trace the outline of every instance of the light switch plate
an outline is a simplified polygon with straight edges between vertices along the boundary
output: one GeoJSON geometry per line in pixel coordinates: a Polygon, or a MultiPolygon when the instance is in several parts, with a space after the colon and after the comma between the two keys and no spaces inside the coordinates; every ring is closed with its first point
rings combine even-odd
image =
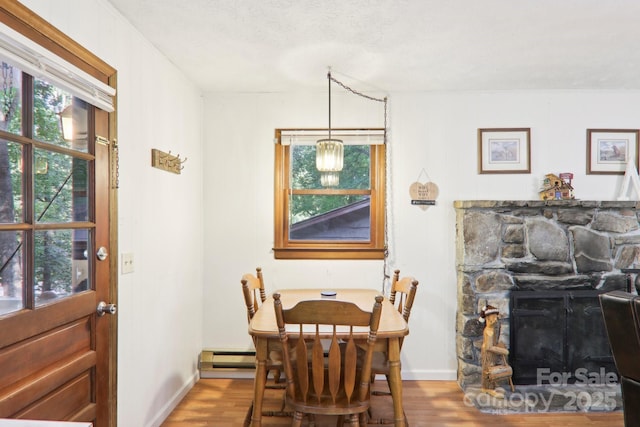
{"type": "Polygon", "coordinates": [[[130,252],[126,252],[128,253],[122,253],[121,256],[121,274],[126,274],[134,272],[134,254],[130,252]]]}

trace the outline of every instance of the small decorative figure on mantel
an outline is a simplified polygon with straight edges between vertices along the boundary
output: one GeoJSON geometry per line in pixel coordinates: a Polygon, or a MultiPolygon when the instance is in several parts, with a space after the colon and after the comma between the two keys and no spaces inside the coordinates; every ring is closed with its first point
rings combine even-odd
{"type": "Polygon", "coordinates": [[[506,358],[509,352],[505,345],[499,341],[500,335],[499,312],[497,308],[490,305],[487,305],[482,308],[479,321],[485,323],[483,335],[483,341],[481,349],[482,375],[482,391],[487,393],[497,398],[504,398],[504,390],[497,387],[497,383],[502,380],[508,379],[512,392],[515,391],[512,380],[512,368],[507,362],[506,358]]]}
{"type": "Polygon", "coordinates": [[[568,200],[575,199],[574,189],[571,183],[573,178],[573,173],[561,173],[559,177],[553,174],[546,174],[543,183],[542,188],[539,192],[539,196],[541,200],[568,200]]]}

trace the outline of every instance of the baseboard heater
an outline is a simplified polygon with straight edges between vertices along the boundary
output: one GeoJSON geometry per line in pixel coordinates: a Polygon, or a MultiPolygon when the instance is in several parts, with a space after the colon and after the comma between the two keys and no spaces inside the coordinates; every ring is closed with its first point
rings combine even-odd
{"type": "Polygon", "coordinates": [[[200,355],[199,360],[199,367],[200,371],[208,371],[236,369],[255,369],[255,351],[214,350],[203,350],[200,355]]]}

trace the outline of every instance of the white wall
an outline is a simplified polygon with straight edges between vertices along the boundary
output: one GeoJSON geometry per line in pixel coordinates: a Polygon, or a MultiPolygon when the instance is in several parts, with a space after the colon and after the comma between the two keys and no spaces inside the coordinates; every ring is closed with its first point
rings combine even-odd
{"type": "MultiPolygon", "coordinates": [[[[640,92],[501,92],[391,93],[389,104],[390,201],[389,266],[416,277],[420,283],[410,323],[410,335],[403,347],[403,379],[454,379],[456,367],[454,334],[456,305],[455,226],[454,200],[473,199],[537,199],[537,192],[545,173],[573,172],[577,199],[615,200],[622,176],[586,175],[586,128],[640,128],[640,92]],[[486,127],[531,127],[532,174],[482,175],[477,174],[477,129],[486,127]],[[410,204],[409,186],[416,181],[427,182],[423,169],[441,190],[436,204],[425,211],[410,204]]],[[[283,287],[370,287],[381,289],[383,265],[382,261],[312,261],[274,260],[271,250],[273,243],[273,136],[274,128],[326,126],[326,94],[206,94],[205,99],[205,157],[208,163],[205,173],[205,271],[203,345],[212,348],[244,349],[252,347],[247,334],[239,281],[241,274],[263,266],[268,292],[283,287]]],[[[381,105],[363,108],[360,103],[334,91],[333,126],[382,126],[381,105]]]]}
{"type": "Polygon", "coordinates": [[[203,282],[202,229],[203,214],[202,197],[202,99],[197,88],[120,16],[105,0],[24,0],[24,4],[118,70],[118,142],[120,149],[119,182],[119,252],[134,252],[135,272],[119,276],[118,318],[118,426],[157,426],[197,379],[197,358],[202,346],[202,286],[203,282]],[[181,176],[161,171],[150,166],[152,147],[188,158],[181,176]]]}

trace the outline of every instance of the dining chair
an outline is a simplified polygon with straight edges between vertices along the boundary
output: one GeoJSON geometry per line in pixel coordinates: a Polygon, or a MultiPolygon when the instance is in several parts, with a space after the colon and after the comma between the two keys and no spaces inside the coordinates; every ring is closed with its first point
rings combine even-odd
{"type": "Polygon", "coordinates": [[[622,397],[623,414],[625,427],[640,426],[640,409],[638,405],[640,398],[640,365],[638,361],[640,357],[640,297],[635,294],[617,290],[604,293],[599,296],[602,313],[613,358],[617,369],[622,397]]]}
{"type": "Polygon", "coordinates": [[[256,274],[248,273],[244,274],[241,279],[243,293],[247,309],[247,316],[249,322],[252,319],[256,312],[266,300],[266,297],[264,285],[264,281],[261,267],[256,267],[256,274]]]}
{"type": "Polygon", "coordinates": [[[283,309],[279,292],[273,295],[277,324],[282,345],[284,368],[287,386],[286,401],[294,412],[292,422],[293,427],[300,427],[304,416],[308,415],[313,420],[316,415],[338,416],[339,425],[346,417],[353,426],[366,425],[366,413],[370,404],[371,363],[382,309],[383,295],[377,295],[371,311],[364,311],[353,303],[329,299],[300,301],[293,308],[283,309]],[[353,329],[358,327],[366,327],[368,331],[367,338],[355,339],[353,329]],[[359,359],[356,340],[363,349],[364,355],[359,359]]]}
{"type": "MultiPolygon", "coordinates": [[[[411,311],[419,282],[413,276],[407,276],[400,279],[400,270],[396,269],[394,272],[389,298],[390,303],[395,306],[399,313],[401,313],[406,322],[409,322],[411,311]]],[[[390,366],[386,351],[380,351],[378,350],[374,352],[372,364],[372,377],[371,382],[373,383],[376,375],[384,375],[387,380],[387,384],[389,384],[389,378],[390,366]]],[[[393,420],[389,420],[381,418],[369,422],[371,423],[378,424],[393,424],[393,420]]],[[[377,390],[372,393],[378,396],[389,396],[392,394],[387,390],[377,390]]],[[[402,347],[403,337],[400,341],[400,347],[402,347]]]]}
{"type": "MultiPolygon", "coordinates": [[[[249,323],[258,310],[266,300],[266,295],[264,285],[264,280],[261,267],[257,267],[255,275],[251,273],[243,274],[241,281],[242,289],[247,311],[247,319],[249,323]]],[[[280,389],[284,390],[285,384],[280,382],[282,367],[282,353],[279,341],[268,341],[268,358],[266,364],[266,375],[268,376],[271,371],[273,374],[273,383],[267,383],[265,387],[269,389],[280,389]]],[[[290,412],[284,412],[284,396],[283,403],[279,411],[269,411],[263,412],[263,416],[289,416],[290,412]]],[[[249,425],[253,409],[253,403],[247,413],[245,420],[245,425],[249,425]]]]}

